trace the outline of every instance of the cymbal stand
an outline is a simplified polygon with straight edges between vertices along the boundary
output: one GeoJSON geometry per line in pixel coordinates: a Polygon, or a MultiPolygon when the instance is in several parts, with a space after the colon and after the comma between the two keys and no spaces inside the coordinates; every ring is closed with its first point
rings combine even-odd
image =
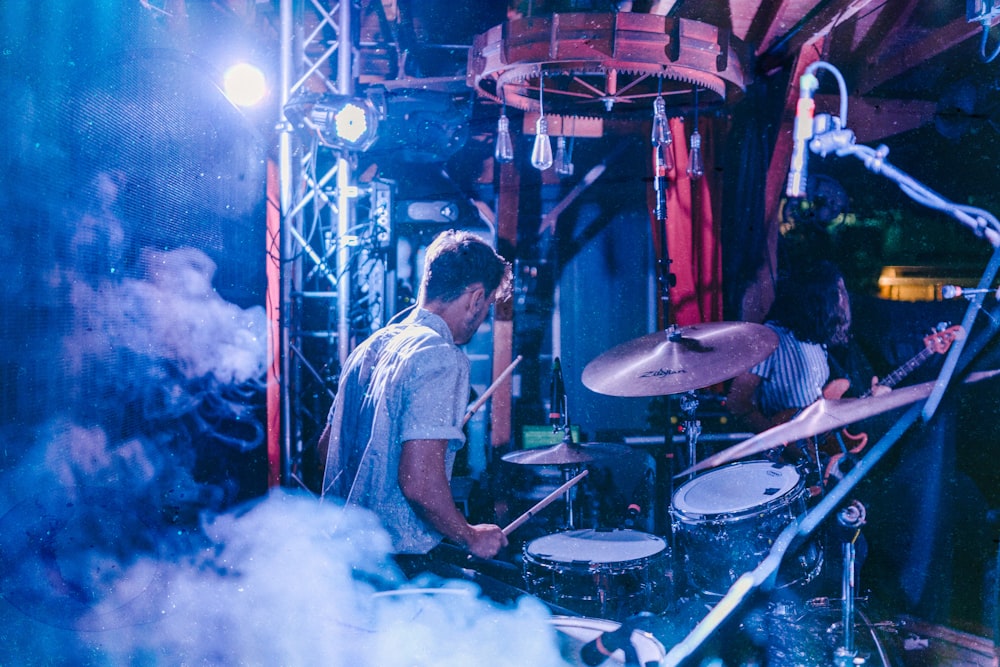
{"type": "MultiPolygon", "coordinates": [[[[565,391],[558,357],[554,364],[553,391],[553,409],[550,413],[550,420],[552,421],[553,433],[557,433],[561,429],[563,433],[562,443],[568,447],[574,447],[572,432],[568,409],[568,396],[565,391]]],[[[572,531],[575,527],[575,516],[574,499],[576,492],[576,488],[569,488],[566,492],[566,529],[572,531]]],[[[567,483],[581,471],[582,465],[566,465],[562,467],[563,477],[563,482],[567,483]]]]}
{"type": "Polygon", "coordinates": [[[843,534],[842,552],[843,556],[842,599],[843,645],[837,648],[834,655],[834,664],[838,667],[850,667],[855,664],[857,653],[854,640],[854,621],[856,590],[856,561],[855,542],[860,533],[860,529],[866,522],[866,509],[859,501],[855,500],[837,514],[837,522],[843,534]]]}
{"type": "Polygon", "coordinates": [[[688,446],[688,454],[687,467],[693,467],[697,462],[697,443],[701,433],[701,422],[695,416],[699,403],[696,395],[694,391],[689,391],[682,395],[681,399],[681,409],[685,417],[683,424],[684,431],[688,446]]]}
{"type": "MultiPolygon", "coordinates": [[[[574,499],[576,492],[576,488],[569,488],[566,492],[566,529],[571,530],[575,529],[575,523],[574,516],[575,512],[574,505],[574,499]]],[[[563,467],[563,475],[564,483],[567,483],[580,473],[582,466],[578,465],[570,465],[563,467]]]]}

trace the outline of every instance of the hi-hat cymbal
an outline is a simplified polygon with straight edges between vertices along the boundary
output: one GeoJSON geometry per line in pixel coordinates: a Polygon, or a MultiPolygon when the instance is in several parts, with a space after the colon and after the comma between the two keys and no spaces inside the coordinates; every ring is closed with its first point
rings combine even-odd
{"type": "MultiPolygon", "coordinates": [[[[839,428],[928,398],[936,382],[930,381],[894,390],[886,394],[858,399],[820,399],[803,410],[792,420],[762,432],[741,443],[706,458],[677,475],[679,477],[724,464],[802,439],[834,431],[839,428]]],[[[965,379],[965,385],[1000,375],[1000,369],[973,373],[965,379]]]]}
{"type": "Polygon", "coordinates": [[[613,396],[640,397],[679,393],[707,387],[732,378],[749,369],[766,358],[776,349],[778,342],[777,334],[765,325],[743,322],[714,322],[680,328],[676,327],[644,336],[622,344],[598,356],[585,367],[582,376],[582,383],[594,392],[613,396]]]}
{"type": "Polygon", "coordinates": [[[572,465],[593,462],[604,458],[625,456],[631,454],[631,450],[628,446],[611,443],[592,443],[568,444],[564,442],[551,447],[543,449],[533,449],[511,452],[502,456],[503,461],[523,465],[572,465]]]}

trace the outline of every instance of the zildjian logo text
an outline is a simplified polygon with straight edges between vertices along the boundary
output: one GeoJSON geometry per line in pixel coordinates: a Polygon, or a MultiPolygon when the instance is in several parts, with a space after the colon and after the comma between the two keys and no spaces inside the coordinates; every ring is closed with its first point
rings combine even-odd
{"type": "Polygon", "coordinates": [[[639,375],[640,378],[662,377],[686,372],[686,370],[676,370],[660,368],[655,370],[647,371],[639,375]]]}

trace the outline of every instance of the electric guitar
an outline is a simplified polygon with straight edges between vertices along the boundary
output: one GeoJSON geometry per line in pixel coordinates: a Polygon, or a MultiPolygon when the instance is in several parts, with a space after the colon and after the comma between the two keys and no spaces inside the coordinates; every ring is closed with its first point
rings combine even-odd
{"type": "MultiPolygon", "coordinates": [[[[923,338],[924,347],[915,355],[859,397],[859,399],[871,397],[878,387],[893,388],[908,375],[935,354],[943,354],[947,352],[954,341],[962,339],[966,333],[961,325],[948,326],[943,322],[937,326],[934,332],[923,338]]],[[[851,461],[867,446],[868,438],[866,432],[854,435],[845,428],[840,431],[827,435],[823,451],[832,455],[824,473],[824,486],[832,478],[839,480],[845,473],[839,468],[845,457],[851,461]]],[[[827,384],[823,391],[823,397],[832,400],[840,399],[851,385],[848,379],[837,379],[827,384]]]]}

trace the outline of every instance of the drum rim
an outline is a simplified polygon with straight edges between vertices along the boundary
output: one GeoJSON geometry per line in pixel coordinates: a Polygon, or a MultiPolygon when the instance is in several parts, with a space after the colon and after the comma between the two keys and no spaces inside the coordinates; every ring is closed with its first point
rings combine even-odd
{"type": "MultiPolygon", "coordinates": [[[[652,560],[669,552],[669,544],[663,537],[630,529],[615,529],[611,531],[600,531],[593,529],[575,529],[573,530],[557,532],[542,536],[524,544],[522,550],[524,558],[542,565],[545,565],[536,560],[540,558],[548,562],[564,565],[570,565],[587,566],[591,569],[599,569],[603,566],[614,566],[625,569],[630,563],[641,564],[652,560]],[[530,549],[541,541],[559,537],[566,537],[571,533],[581,534],[624,533],[643,536],[642,543],[660,546],[657,550],[641,556],[618,560],[597,561],[580,559],[566,560],[556,558],[551,554],[532,553],[530,549]]],[[[610,539],[607,544],[614,543],[610,539]]],[[[641,542],[636,540],[636,544],[641,542]]]]}
{"type": "Polygon", "coordinates": [[[669,513],[682,522],[695,522],[699,523],[712,522],[727,523],[735,520],[756,516],[762,512],[793,503],[806,491],[805,478],[794,465],[760,461],[734,462],[697,476],[689,480],[676,489],[671,497],[669,513]],[[788,490],[759,504],[741,509],[731,509],[719,512],[707,513],[677,508],[677,502],[680,495],[686,488],[690,489],[691,485],[710,476],[735,467],[762,466],[783,470],[790,470],[796,474],[796,481],[788,490]]]}

